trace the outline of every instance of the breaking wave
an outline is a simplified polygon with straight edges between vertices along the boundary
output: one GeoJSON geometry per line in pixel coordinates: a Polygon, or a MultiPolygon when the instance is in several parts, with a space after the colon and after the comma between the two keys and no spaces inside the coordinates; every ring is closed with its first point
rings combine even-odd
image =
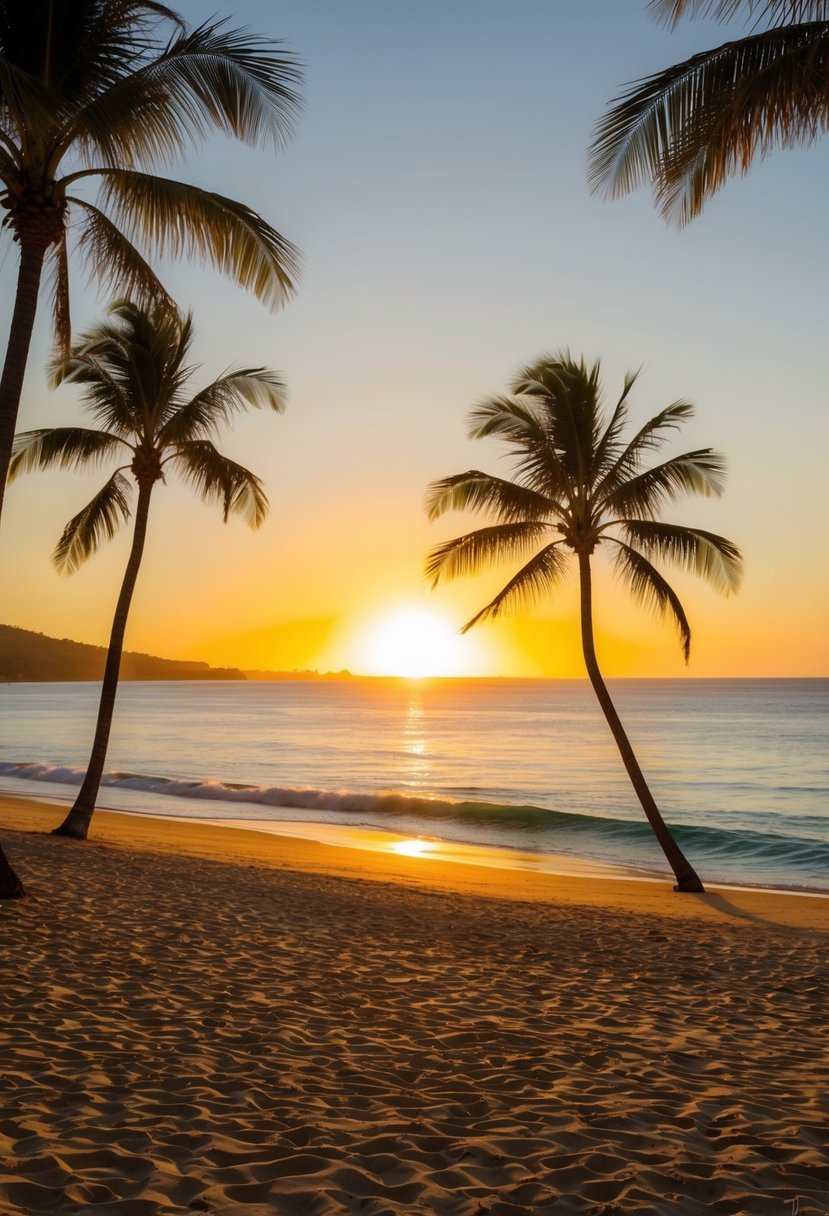
{"type": "MultiPolygon", "coordinates": [[[[402,791],[358,792],[225,782],[215,779],[181,779],[127,772],[110,772],[104,776],[102,785],[176,799],[191,799],[216,803],[217,818],[241,815],[238,807],[255,806],[313,814],[315,819],[349,820],[359,825],[414,830],[474,842],[484,841],[514,848],[560,851],[621,858],[646,850],[654,844],[647,821],[562,811],[541,807],[418,795],[402,791]]],[[[829,874],[829,843],[822,837],[826,821],[818,817],[798,816],[796,833],[672,823],[671,828],[681,845],[726,876],[736,862],[741,872],[747,864],[760,876],[781,868],[803,873],[805,882],[814,886],[814,875],[829,874]]],[[[75,786],[82,782],[84,769],[36,763],[0,763],[0,777],[17,778],[75,786]]]]}

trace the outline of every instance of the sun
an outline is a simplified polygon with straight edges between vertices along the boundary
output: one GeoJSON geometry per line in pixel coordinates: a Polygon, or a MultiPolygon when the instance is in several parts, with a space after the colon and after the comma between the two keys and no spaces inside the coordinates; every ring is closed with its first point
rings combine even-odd
{"type": "Polygon", "coordinates": [[[459,633],[458,629],[438,614],[415,608],[400,610],[380,620],[368,632],[364,646],[365,666],[368,674],[423,678],[434,676],[459,676],[473,673],[474,663],[465,639],[459,633]]]}

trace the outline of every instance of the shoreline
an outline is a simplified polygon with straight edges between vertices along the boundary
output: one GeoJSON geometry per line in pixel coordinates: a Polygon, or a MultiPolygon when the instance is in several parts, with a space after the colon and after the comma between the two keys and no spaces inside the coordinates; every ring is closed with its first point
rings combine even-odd
{"type": "MultiPolygon", "coordinates": [[[[392,825],[381,827],[368,824],[350,824],[335,820],[291,818],[301,808],[287,802],[282,805],[272,804],[270,809],[286,813],[279,818],[248,814],[243,816],[211,814],[206,808],[200,813],[184,814],[127,805],[114,805],[115,790],[130,796],[134,788],[104,781],[101,787],[97,812],[167,820],[174,823],[201,823],[291,838],[299,836],[340,847],[386,851],[393,842],[399,841],[403,852],[410,841],[410,852],[429,853],[450,862],[561,875],[582,875],[601,879],[616,878],[655,884],[673,881],[667,862],[627,862],[619,858],[481,842],[450,836],[441,836],[430,830],[395,831],[392,825]]],[[[708,879],[705,886],[736,892],[746,890],[829,900],[829,886],[720,877],[708,879]]],[[[0,802],[7,800],[66,809],[74,799],[74,792],[62,794],[40,778],[32,783],[49,789],[20,790],[0,788],[0,802]]],[[[144,797],[156,804],[169,801],[164,792],[142,791],[144,797]]],[[[211,798],[193,799],[211,807],[211,798]]],[[[253,812],[259,804],[253,800],[248,805],[253,812]]],[[[697,862],[704,871],[705,862],[697,862]]]]}
{"type": "MultiPolygon", "coordinates": [[[[456,864],[469,864],[503,870],[516,870],[564,877],[571,876],[602,880],[615,879],[644,883],[671,884],[672,877],[666,864],[661,867],[634,866],[623,861],[600,859],[592,856],[480,843],[426,833],[408,834],[374,826],[344,824],[336,821],[259,818],[254,816],[189,815],[111,805],[96,808],[96,815],[122,815],[142,819],[162,820],[175,824],[197,824],[256,832],[281,838],[300,838],[339,848],[343,847],[374,852],[398,852],[456,864]]],[[[705,887],[726,891],[754,891],[829,900],[829,888],[744,881],[710,880],[705,887]]],[[[0,807],[5,801],[53,808],[56,814],[64,815],[74,795],[62,796],[56,792],[6,792],[0,788],[0,807]]],[[[104,785],[100,797],[107,797],[112,787],[104,785]]],[[[166,800],[165,795],[155,795],[163,804],[166,800]]],[[[293,808],[286,804],[281,810],[291,812],[293,808]]]]}
{"type": "MultiPolygon", "coordinates": [[[[113,810],[96,810],[87,845],[185,856],[278,871],[324,874],[364,882],[402,884],[409,888],[466,894],[491,899],[589,906],[676,919],[760,919],[770,924],[829,934],[829,901],[822,893],[781,891],[760,887],[738,887],[710,884],[704,895],[674,893],[670,878],[652,879],[593,864],[576,869],[570,856],[559,855],[560,870],[525,869],[491,863],[493,848],[441,850],[439,841],[425,841],[426,849],[405,847],[420,841],[380,830],[343,828],[349,846],[319,838],[318,825],[294,824],[300,831],[280,833],[280,824],[269,825],[266,831],[235,823],[167,817],[113,810]],[[479,853],[487,853],[491,864],[482,864],[479,853]]],[[[0,840],[9,831],[25,834],[48,833],[66,815],[66,805],[0,794],[0,840]]]]}

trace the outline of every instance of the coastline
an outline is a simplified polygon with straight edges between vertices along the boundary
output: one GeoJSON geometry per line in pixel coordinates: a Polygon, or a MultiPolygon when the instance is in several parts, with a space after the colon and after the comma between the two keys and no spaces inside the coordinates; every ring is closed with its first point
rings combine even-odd
{"type": "MultiPolygon", "coordinates": [[[[515,901],[571,904],[678,919],[729,920],[754,917],[773,925],[829,932],[829,899],[809,892],[785,892],[756,887],[709,886],[704,896],[679,895],[673,891],[669,875],[658,880],[565,856],[546,855],[554,869],[514,868],[504,850],[440,845],[446,842],[426,841],[426,851],[405,848],[410,839],[378,830],[338,828],[325,832],[332,825],[267,823],[267,830],[232,823],[156,816],[97,809],[87,845],[165,853],[273,870],[323,874],[360,881],[401,884],[413,889],[433,890],[515,901]],[[332,841],[347,838],[347,846],[332,841]]],[[[0,834],[10,830],[25,833],[48,832],[62,820],[66,806],[0,794],[0,834]]]]}

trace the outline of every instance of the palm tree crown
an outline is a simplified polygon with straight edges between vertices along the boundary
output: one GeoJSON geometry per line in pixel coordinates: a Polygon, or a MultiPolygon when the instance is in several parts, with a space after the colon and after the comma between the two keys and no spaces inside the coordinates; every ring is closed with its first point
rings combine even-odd
{"type": "Polygon", "coordinates": [[[165,5],[148,0],[0,0],[0,205],[6,212],[3,225],[19,248],[20,264],[8,346],[0,384],[0,511],[44,265],[51,269],[54,319],[59,352],[67,353],[70,337],[68,233],[72,231],[79,255],[115,297],[133,298],[141,304],[172,304],[145,255],[199,257],[275,307],[293,290],[298,261],[296,249],[251,208],[228,197],[158,174],[215,130],[252,144],[284,142],[298,106],[299,65],[276,43],[213,21],[191,30],[165,5]],[[84,192],[91,183],[99,188],[95,201],[84,192]]]}
{"type": "Polygon", "coordinates": [[[252,144],[269,138],[278,145],[287,137],[297,105],[298,64],[274,43],[212,21],[189,31],[170,8],[144,0],[31,0],[24,5],[7,0],[0,5],[0,200],[7,213],[4,224],[19,245],[40,243],[54,264],[57,323],[64,353],[69,340],[67,235],[70,212],[80,251],[114,293],[146,300],[164,298],[164,290],[133,242],[144,241],[160,253],[201,255],[273,305],[291,289],[296,251],[261,218],[241,204],[187,184],[156,176],[153,170],[178,160],[189,145],[200,142],[212,127],[252,144]],[[100,208],[74,191],[89,177],[101,185],[100,208]],[[165,23],[174,31],[168,40],[158,32],[165,23]]]}
{"type": "Polygon", "coordinates": [[[651,0],[650,8],[673,25],[687,12],[726,21],[743,11],[755,20],[750,35],[724,44],[634,83],[614,104],[596,127],[591,153],[590,188],[613,199],[649,182],[662,214],[682,225],[699,215],[706,201],[733,175],[747,173],[753,162],[774,149],[807,145],[829,128],[829,2],[825,0],[651,0]]]}
{"type": "Polygon", "coordinates": [[[662,522],[658,517],[664,505],[686,493],[720,495],[724,482],[724,459],[709,448],[692,450],[647,467],[646,458],[665,444],[666,435],[693,415],[693,407],[683,400],[672,403],[626,440],[627,398],[637,376],[629,374],[615,408],[604,418],[600,399],[599,364],[588,367],[564,354],[546,358],[520,372],[509,395],[485,400],[471,411],[470,438],[497,437],[508,444],[516,474],[511,481],[475,470],[437,481],[430,488],[426,509],[433,520],[449,509],[485,510],[498,522],[436,546],[428,559],[427,572],[435,581],[478,571],[484,564],[513,559],[524,561],[517,573],[464,628],[507,609],[528,604],[554,589],[566,573],[568,553],[590,557],[596,549],[608,550],[619,573],[636,599],[667,613],[677,625],[686,661],[690,652],[691,630],[679,598],[654,563],[666,561],[704,577],[719,590],[729,592],[738,586],[741,570],[740,553],[730,541],[700,529],[662,522]]]}
{"type": "Polygon", "coordinates": [[[10,477],[37,469],[94,467],[111,458],[124,460],[88,504],[68,522],[52,556],[57,568],[71,574],[130,518],[133,489],[148,491],[174,470],[204,498],[219,503],[226,520],[230,512],[239,514],[254,528],[264,521],[268,503],[259,477],[220,453],[213,442],[218,430],[237,410],[264,406],[281,412],[285,387],[277,373],[260,367],[229,372],[190,396],[186,386],[193,369],[186,363],[193,336],[192,319],[161,307],[146,311],[129,302],[113,307],[110,318],[82,337],[70,355],[52,365],[54,383],[71,382],[84,386],[85,408],[99,426],[96,430],[72,427],[33,430],[16,436],[10,477]]]}
{"type": "Polygon", "coordinates": [[[554,591],[568,569],[568,554],[576,558],[579,576],[581,637],[586,670],[638,799],[682,891],[703,892],[703,884],[662,818],[601,674],[594,646],[591,561],[596,550],[609,550],[618,572],[636,599],[669,614],[677,625],[687,662],[691,639],[690,626],[679,598],[656,565],[664,561],[698,574],[726,593],[737,587],[741,572],[740,554],[730,541],[700,529],[665,523],[658,518],[664,505],[685,494],[719,495],[723,486],[724,462],[712,449],[697,449],[649,465],[648,457],[663,446],[667,432],[680,426],[694,412],[686,401],[673,402],[626,439],[627,399],[636,377],[629,374],[617,404],[607,417],[601,407],[598,363],[589,367],[565,354],[545,358],[519,372],[509,395],[486,399],[471,412],[471,438],[495,436],[507,444],[515,471],[511,481],[473,470],[432,483],[426,504],[432,519],[453,508],[487,511],[497,522],[438,545],[428,557],[427,572],[435,581],[478,571],[483,565],[513,559],[523,563],[502,589],[464,628],[554,591]]]}

